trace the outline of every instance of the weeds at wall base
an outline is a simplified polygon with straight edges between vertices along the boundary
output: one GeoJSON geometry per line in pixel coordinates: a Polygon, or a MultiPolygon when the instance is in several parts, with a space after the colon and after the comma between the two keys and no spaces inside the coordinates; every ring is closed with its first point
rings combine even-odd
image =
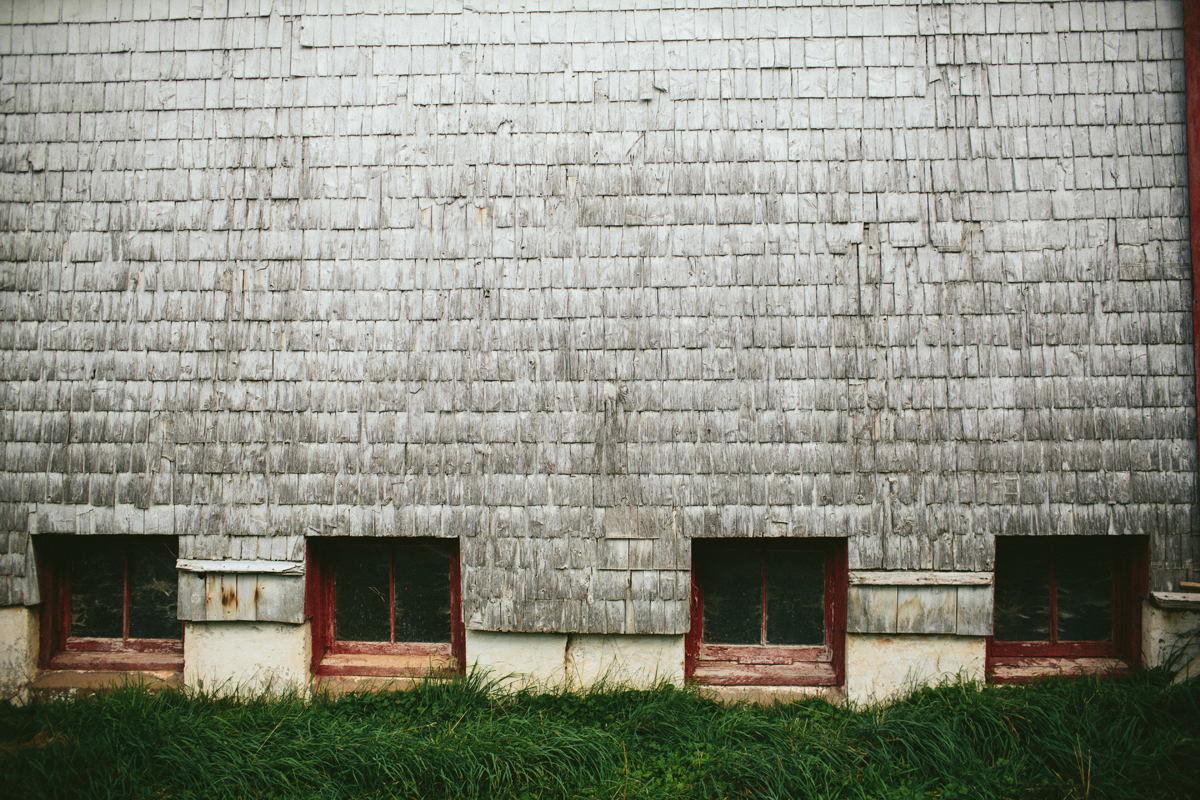
{"type": "Polygon", "coordinates": [[[687,797],[942,798],[1180,798],[1193,796],[1200,781],[1200,681],[1172,685],[1167,671],[1150,671],[1119,680],[1053,680],[1021,686],[986,687],[960,682],[915,691],[897,703],[854,709],[815,699],[776,705],[721,704],[692,691],[663,686],[638,692],[611,686],[585,693],[508,692],[478,672],[457,680],[432,680],[398,693],[235,698],[170,691],[153,694],[132,685],[107,695],[0,708],[0,768],[8,796],[35,798],[167,797],[182,798],[262,797],[665,798],[687,797]]]}

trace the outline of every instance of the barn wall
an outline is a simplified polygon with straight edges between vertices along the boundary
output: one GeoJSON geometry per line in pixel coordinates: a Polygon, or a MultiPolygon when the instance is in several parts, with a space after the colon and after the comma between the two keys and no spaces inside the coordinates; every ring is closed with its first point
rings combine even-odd
{"type": "MultiPolygon", "coordinates": [[[[7,3],[0,15],[0,442],[0,604],[37,603],[31,533],[178,534],[183,558],[290,560],[311,536],[459,536],[469,630],[680,635],[688,629],[688,573],[693,537],[845,536],[852,570],[989,571],[997,534],[1148,534],[1153,589],[1170,590],[1195,562],[1197,460],[1180,3],[779,4],[671,9],[632,0],[380,0],[330,16],[327,4],[284,0],[7,3]]],[[[199,577],[183,577],[196,620],[211,620],[199,577]]],[[[276,604],[298,609],[300,580],[276,604]]]]}

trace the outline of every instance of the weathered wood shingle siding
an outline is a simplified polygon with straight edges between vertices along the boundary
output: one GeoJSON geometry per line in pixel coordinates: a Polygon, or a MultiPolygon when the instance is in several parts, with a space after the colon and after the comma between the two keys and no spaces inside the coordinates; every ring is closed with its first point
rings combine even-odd
{"type": "Polygon", "coordinates": [[[0,602],[27,602],[29,532],[179,534],[184,558],[290,559],[303,536],[460,536],[468,627],[490,629],[683,633],[693,536],[847,536],[851,569],[990,570],[996,534],[1150,534],[1154,588],[1166,589],[1195,562],[1197,460],[1180,3],[1002,3],[647,9],[645,2],[485,1],[389,0],[330,17],[325,4],[287,0],[102,3],[6,3],[0,11],[0,528],[0,602]]]}

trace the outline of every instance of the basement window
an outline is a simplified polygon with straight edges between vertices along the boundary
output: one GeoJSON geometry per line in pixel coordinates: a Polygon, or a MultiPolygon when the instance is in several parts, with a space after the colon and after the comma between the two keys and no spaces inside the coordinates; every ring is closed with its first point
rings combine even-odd
{"type": "Polygon", "coordinates": [[[313,625],[313,670],[317,676],[407,677],[457,674],[463,670],[465,633],[461,613],[460,570],[457,541],[435,540],[380,541],[358,539],[310,543],[309,604],[313,625]]]}
{"type": "Polygon", "coordinates": [[[40,651],[41,668],[53,670],[120,671],[183,671],[182,623],[177,618],[178,579],[176,570],[177,542],[173,537],[141,536],[43,536],[37,538],[38,557],[45,588],[40,651]]]}
{"type": "Polygon", "coordinates": [[[1139,598],[1145,595],[1147,586],[1147,540],[1143,537],[998,537],[996,543],[993,635],[989,641],[988,676],[994,682],[1022,682],[1052,675],[1119,674],[1137,665],[1140,648],[1139,598]]]}
{"type": "Polygon", "coordinates": [[[692,623],[686,650],[686,670],[689,680],[703,685],[782,686],[791,685],[834,686],[843,684],[846,580],[846,546],[844,540],[756,541],[693,541],[692,623]]]}

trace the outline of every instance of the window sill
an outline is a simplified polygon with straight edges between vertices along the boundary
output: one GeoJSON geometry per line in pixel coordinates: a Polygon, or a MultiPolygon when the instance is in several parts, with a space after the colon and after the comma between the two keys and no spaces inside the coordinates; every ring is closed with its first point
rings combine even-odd
{"type": "Polygon", "coordinates": [[[314,680],[314,688],[317,694],[338,697],[349,694],[373,693],[403,691],[413,688],[423,682],[426,678],[405,677],[339,675],[317,675],[314,680]]]}
{"type": "Polygon", "coordinates": [[[1131,669],[1130,665],[1122,659],[1114,657],[993,657],[988,664],[988,681],[997,684],[1030,682],[1056,676],[1075,677],[1095,675],[1102,678],[1114,677],[1128,673],[1131,669]]]}
{"type": "Polygon", "coordinates": [[[447,677],[458,674],[458,665],[451,652],[451,646],[447,644],[443,646],[432,646],[424,652],[400,654],[364,654],[354,653],[326,654],[320,661],[316,669],[317,676],[349,676],[395,678],[447,677]]]}
{"type": "Polygon", "coordinates": [[[695,663],[692,681],[700,686],[839,686],[837,672],[831,660],[813,658],[815,652],[824,654],[824,648],[703,645],[695,663]]]}
{"type": "Polygon", "coordinates": [[[182,673],[184,665],[182,647],[177,651],[160,653],[129,651],[109,651],[75,650],[60,651],[51,657],[48,667],[50,671],[137,673],[182,673]]]}
{"type": "Polygon", "coordinates": [[[40,671],[28,687],[35,696],[50,698],[73,695],[87,695],[107,692],[128,685],[142,686],[151,692],[180,689],[183,684],[181,662],[179,670],[139,670],[135,671],[115,670],[54,669],[40,671]]]}

